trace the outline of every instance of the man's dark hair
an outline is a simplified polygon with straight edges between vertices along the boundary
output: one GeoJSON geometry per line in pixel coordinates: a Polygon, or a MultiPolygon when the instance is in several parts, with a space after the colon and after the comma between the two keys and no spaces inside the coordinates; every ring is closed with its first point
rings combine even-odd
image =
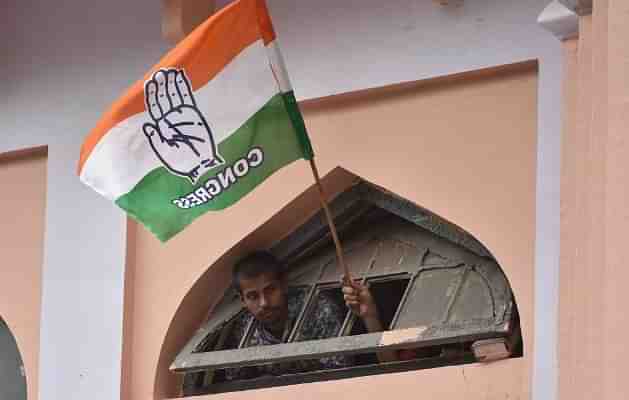
{"type": "Polygon", "coordinates": [[[234,266],[232,272],[232,283],[235,289],[239,292],[241,291],[240,284],[240,278],[254,278],[268,272],[273,273],[277,279],[281,280],[284,276],[284,268],[277,258],[267,251],[256,251],[239,260],[234,266]]]}

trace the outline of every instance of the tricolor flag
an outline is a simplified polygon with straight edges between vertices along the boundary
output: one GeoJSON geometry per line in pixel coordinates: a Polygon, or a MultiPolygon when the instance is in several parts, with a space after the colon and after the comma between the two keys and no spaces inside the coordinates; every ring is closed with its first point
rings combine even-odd
{"type": "Polygon", "coordinates": [[[264,0],[239,0],[221,10],[198,27],[112,105],[83,143],[78,168],[80,179],[99,193],[112,200],[129,214],[149,228],[160,240],[166,241],[208,210],[221,210],[235,203],[276,171],[294,160],[312,158],[312,151],[276,40],[264,0]]]}

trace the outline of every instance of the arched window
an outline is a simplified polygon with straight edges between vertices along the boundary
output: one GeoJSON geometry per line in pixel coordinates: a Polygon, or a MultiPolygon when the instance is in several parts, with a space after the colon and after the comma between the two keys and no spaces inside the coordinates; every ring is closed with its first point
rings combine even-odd
{"type": "Polygon", "coordinates": [[[15,340],[13,335],[2,318],[0,318],[0,399],[7,400],[26,400],[27,396],[26,382],[22,360],[15,340]]]}
{"type": "Polygon", "coordinates": [[[182,350],[170,369],[185,374],[184,393],[188,395],[304,382],[491,360],[521,355],[522,348],[517,310],[510,286],[500,267],[483,245],[463,230],[424,209],[368,183],[360,182],[336,198],[331,207],[345,251],[346,260],[354,276],[368,285],[376,301],[383,324],[388,331],[368,334],[360,319],[347,310],[343,324],[333,337],[305,342],[304,327],[316,317],[312,312],[322,298],[330,299],[346,311],[340,285],[342,272],[338,266],[328,228],[321,215],[316,215],[269,250],[288,265],[288,283],[297,299],[300,310],[285,343],[269,346],[247,347],[253,319],[242,307],[236,292],[229,291],[213,311],[211,317],[182,350]],[[225,381],[225,368],[319,358],[350,353],[355,359],[353,367],[232,382],[225,381]],[[396,351],[398,361],[378,364],[374,351],[396,351]]]}

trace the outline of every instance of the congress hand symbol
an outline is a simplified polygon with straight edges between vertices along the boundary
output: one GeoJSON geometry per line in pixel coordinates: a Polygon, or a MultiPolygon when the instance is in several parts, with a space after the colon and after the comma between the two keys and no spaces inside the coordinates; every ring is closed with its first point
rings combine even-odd
{"type": "Polygon", "coordinates": [[[171,173],[188,178],[194,184],[207,171],[225,162],[219,154],[210,127],[198,108],[194,99],[190,83],[183,70],[170,68],[158,70],[145,84],[144,89],[146,108],[153,121],[144,124],[142,129],[154,153],[171,173]]]}

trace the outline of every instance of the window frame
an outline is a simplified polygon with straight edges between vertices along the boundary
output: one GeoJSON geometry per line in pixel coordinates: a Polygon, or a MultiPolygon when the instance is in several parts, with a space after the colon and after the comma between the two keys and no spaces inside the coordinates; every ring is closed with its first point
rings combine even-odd
{"type": "Polygon", "coordinates": [[[275,345],[255,346],[232,350],[220,350],[204,353],[191,353],[186,360],[175,360],[171,369],[175,372],[191,372],[222,368],[252,366],[272,362],[292,361],[306,359],[314,359],[337,355],[349,355],[386,350],[394,350],[408,348],[417,348],[433,346],[449,343],[449,339],[457,338],[462,341],[469,341],[485,339],[508,334],[509,323],[498,326],[491,320],[469,322],[465,324],[448,324],[410,328],[349,336],[340,336],[332,338],[299,342],[284,343],[275,345]]]}
{"type": "Polygon", "coordinates": [[[373,365],[362,365],[330,370],[322,370],[271,377],[266,377],[228,382],[213,383],[205,387],[188,388],[185,396],[189,396],[247,390],[306,383],[375,375],[386,373],[403,372],[421,369],[458,365],[469,363],[473,356],[472,352],[455,356],[445,355],[436,357],[384,363],[373,365]]]}
{"type": "MultiPolygon", "coordinates": [[[[508,336],[512,327],[513,297],[505,277],[503,282],[497,282],[485,274],[484,278],[492,293],[503,285],[508,292],[497,290],[500,298],[492,300],[504,303],[502,315],[466,323],[446,323],[346,336],[348,327],[356,317],[348,312],[338,337],[324,339],[293,342],[310,305],[320,286],[334,282],[328,281],[311,280],[305,285],[310,285],[301,311],[289,336],[288,343],[204,352],[194,352],[209,334],[227,325],[242,309],[239,301],[217,306],[210,321],[200,328],[179,353],[170,367],[172,372],[183,373],[231,367],[242,367],[266,363],[325,357],[332,355],[348,355],[378,351],[434,346],[449,343],[454,339],[458,341],[469,341],[508,336]]],[[[409,281],[388,329],[396,324],[415,281],[421,273],[434,269],[455,268],[475,269],[483,276],[484,263],[495,262],[485,247],[465,231],[422,208],[412,203],[371,184],[360,181],[331,202],[330,209],[340,232],[358,218],[366,209],[375,206],[382,209],[426,230],[426,235],[434,235],[468,251],[461,251],[457,260],[443,258],[434,263],[423,264],[431,250],[427,247],[420,249],[421,256],[414,272],[406,272],[409,281]]],[[[275,245],[270,251],[289,266],[320,249],[330,241],[328,228],[319,212],[286,238],[275,245]]],[[[400,271],[388,274],[372,274],[366,270],[362,278],[366,282],[390,279],[403,275],[400,271]]],[[[249,335],[250,327],[244,333],[241,346],[249,335]]],[[[319,273],[323,271],[327,263],[322,263],[319,273]]],[[[229,300],[229,294],[222,301],[229,300]]]]}

